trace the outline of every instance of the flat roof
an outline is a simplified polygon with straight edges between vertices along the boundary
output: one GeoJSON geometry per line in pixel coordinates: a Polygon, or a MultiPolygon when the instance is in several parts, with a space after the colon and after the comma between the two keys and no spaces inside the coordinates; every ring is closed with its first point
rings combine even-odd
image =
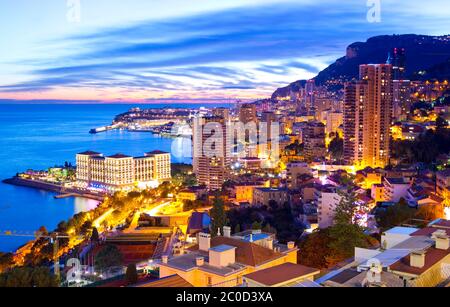
{"type": "Polygon", "coordinates": [[[118,153],[119,154],[112,155],[107,157],[107,158],[116,159],[131,158],[133,157],[124,154],[118,153]]]}
{"type": "Polygon", "coordinates": [[[89,155],[87,156],[96,155],[100,155],[100,153],[92,151],[86,151],[84,152],[78,153],[78,155],[89,155]]]}
{"type": "Polygon", "coordinates": [[[390,234],[402,234],[409,235],[417,231],[418,229],[419,228],[403,227],[395,227],[393,228],[388,230],[383,233],[390,234]]]}
{"type": "Polygon", "coordinates": [[[209,249],[216,252],[224,252],[230,250],[236,249],[236,247],[228,245],[222,244],[223,245],[219,245],[211,248],[209,249]]]}
{"type": "Polygon", "coordinates": [[[245,275],[243,276],[249,279],[257,282],[264,285],[268,286],[272,286],[306,276],[319,274],[320,270],[297,264],[289,263],[285,263],[280,265],[245,275]]]}

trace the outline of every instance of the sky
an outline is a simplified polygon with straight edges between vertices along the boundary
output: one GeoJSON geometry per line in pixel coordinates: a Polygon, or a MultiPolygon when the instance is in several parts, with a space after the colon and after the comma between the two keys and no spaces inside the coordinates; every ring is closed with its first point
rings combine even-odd
{"type": "Polygon", "coordinates": [[[250,100],[269,97],[274,90],[297,80],[312,78],[338,58],[344,56],[346,47],[355,41],[365,41],[372,36],[388,34],[409,34],[450,35],[450,11],[446,9],[449,0],[345,0],[141,0],[0,0],[0,100],[15,100],[22,103],[37,100],[126,102],[192,101],[221,102],[239,99],[250,100]],[[367,13],[380,6],[380,22],[370,22],[367,13]]]}

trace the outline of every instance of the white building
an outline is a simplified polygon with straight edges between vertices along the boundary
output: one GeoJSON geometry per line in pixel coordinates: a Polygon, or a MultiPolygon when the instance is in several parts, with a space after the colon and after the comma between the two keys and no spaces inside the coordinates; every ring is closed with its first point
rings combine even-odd
{"type": "Polygon", "coordinates": [[[408,190],[411,186],[411,182],[407,179],[403,178],[385,178],[383,184],[384,186],[383,191],[384,195],[384,199],[385,201],[394,202],[399,202],[402,198],[406,199],[408,194],[408,190]]]}
{"type": "Polygon", "coordinates": [[[332,226],[334,219],[336,206],[340,203],[342,197],[338,193],[336,187],[331,185],[325,185],[327,186],[322,186],[316,189],[315,194],[315,201],[317,205],[318,211],[318,220],[319,228],[322,229],[327,228],[332,226]]]}
{"type": "Polygon", "coordinates": [[[118,154],[106,157],[99,153],[91,151],[87,151],[76,155],[77,173],[77,182],[79,187],[111,192],[122,190],[129,190],[135,187],[145,187],[157,185],[171,178],[171,158],[169,153],[159,151],[155,151],[148,153],[141,157],[133,157],[121,154],[118,154]]]}

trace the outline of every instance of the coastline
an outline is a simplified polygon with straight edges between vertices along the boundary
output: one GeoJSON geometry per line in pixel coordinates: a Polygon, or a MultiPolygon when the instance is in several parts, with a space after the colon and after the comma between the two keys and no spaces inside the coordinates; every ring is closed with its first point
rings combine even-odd
{"type": "Polygon", "coordinates": [[[31,188],[50,192],[59,193],[54,198],[75,197],[79,197],[98,201],[100,202],[104,200],[105,195],[97,194],[79,190],[75,188],[66,188],[60,185],[54,184],[47,182],[25,179],[17,177],[12,177],[2,181],[3,183],[18,186],[31,188]]]}

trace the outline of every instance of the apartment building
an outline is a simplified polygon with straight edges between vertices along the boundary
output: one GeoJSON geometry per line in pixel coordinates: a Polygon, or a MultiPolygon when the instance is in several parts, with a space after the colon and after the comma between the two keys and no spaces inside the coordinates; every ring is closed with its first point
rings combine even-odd
{"type": "Polygon", "coordinates": [[[171,178],[171,158],[169,153],[158,151],[150,152],[141,157],[134,157],[122,154],[117,154],[109,156],[104,156],[103,154],[91,151],[88,151],[77,154],[76,158],[77,168],[76,174],[79,187],[99,190],[107,192],[113,192],[123,190],[129,190],[138,187],[154,186],[171,178]]]}

